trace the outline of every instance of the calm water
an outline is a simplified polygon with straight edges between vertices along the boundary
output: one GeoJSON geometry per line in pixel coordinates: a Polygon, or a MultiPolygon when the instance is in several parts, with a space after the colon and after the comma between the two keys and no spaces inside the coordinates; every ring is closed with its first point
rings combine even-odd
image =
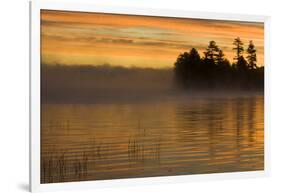
{"type": "Polygon", "coordinates": [[[42,104],[41,161],[41,183],[87,180],[95,180],[136,177],[206,173],[263,170],[264,166],[264,117],[263,96],[250,97],[192,98],[178,101],[148,102],[133,103],[105,104],[42,104]]]}

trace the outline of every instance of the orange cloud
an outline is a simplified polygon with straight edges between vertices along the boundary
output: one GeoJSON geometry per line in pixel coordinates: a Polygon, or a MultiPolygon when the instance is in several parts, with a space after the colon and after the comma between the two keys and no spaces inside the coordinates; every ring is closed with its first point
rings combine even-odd
{"type": "Polygon", "coordinates": [[[46,63],[53,63],[60,62],[66,64],[91,64],[96,65],[106,63],[114,65],[135,66],[149,66],[158,68],[165,67],[172,67],[179,53],[186,51],[193,47],[197,49],[202,53],[210,40],[214,40],[224,51],[227,58],[231,61],[234,56],[232,49],[232,43],[234,38],[239,37],[243,40],[246,47],[249,40],[253,40],[257,48],[258,64],[263,66],[264,34],[263,23],[255,23],[213,20],[191,19],[159,17],[124,15],[95,13],[74,12],[41,10],[42,61],[46,63]]]}

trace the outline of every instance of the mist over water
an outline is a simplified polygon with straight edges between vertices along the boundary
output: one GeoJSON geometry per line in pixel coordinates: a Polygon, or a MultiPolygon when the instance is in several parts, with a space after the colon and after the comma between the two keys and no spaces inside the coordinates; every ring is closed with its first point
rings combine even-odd
{"type": "Polygon", "coordinates": [[[138,100],[156,97],[163,97],[166,95],[174,95],[178,90],[173,80],[174,78],[172,69],[162,69],[140,68],[129,68],[105,66],[78,66],[80,67],[72,66],[43,66],[42,75],[42,98],[43,102],[59,102],[63,103],[72,102],[88,102],[125,100],[138,100]]]}
{"type": "Polygon", "coordinates": [[[173,69],[152,69],[128,68],[105,66],[50,66],[42,65],[41,94],[42,98],[41,113],[41,183],[46,183],[140,177],[191,174],[199,174],[223,172],[254,171],[264,169],[264,98],[262,92],[229,90],[184,90],[174,83],[173,69]]]}
{"type": "Polygon", "coordinates": [[[176,83],[173,69],[171,68],[162,69],[144,68],[133,68],[115,67],[107,65],[97,66],[74,66],[52,65],[42,65],[41,76],[41,98],[43,103],[88,103],[111,102],[138,102],[148,100],[178,100],[200,96],[204,97],[230,96],[261,95],[262,91],[249,91],[232,90],[232,88],[228,88],[212,90],[207,88],[201,89],[196,89],[192,88],[188,89],[182,87],[176,83]]]}

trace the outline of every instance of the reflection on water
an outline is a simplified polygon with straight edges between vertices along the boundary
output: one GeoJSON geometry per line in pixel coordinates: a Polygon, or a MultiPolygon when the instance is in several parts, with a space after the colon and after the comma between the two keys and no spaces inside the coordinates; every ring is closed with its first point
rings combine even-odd
{"type": "Polygon", "coordinates": [[[88,180],[93,180],[138,177],[206,173],[243,171],[264,170],[264,114],[263,97],[253,97],[191,98],[183,101],[145,102],[126,104],[122,103],[118,104],[42,104],[41,137],[41,183],[88,180]]]}

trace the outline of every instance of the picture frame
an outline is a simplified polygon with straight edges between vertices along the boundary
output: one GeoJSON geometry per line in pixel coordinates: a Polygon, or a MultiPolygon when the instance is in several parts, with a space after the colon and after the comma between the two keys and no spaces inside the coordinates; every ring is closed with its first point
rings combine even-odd
{"type": "Polygon", "coordinates": [[[37,192],[59,190],[66,190],[96,188],[111,187],[136,186],[154,184],[183,183],[195,181],[204,181],[228,179],[235,179],[259,177],[264,177],[270,175],[270,111],[269,107],[270,101],[270,27],[270,17],[265,16],[219,13],[197,12],[181,10],[174,10],[152,9],[132,7],[113,6],[109,6],[81,3],[68,3],[49,1],[40,1],[35,0],[30,2],[30,136],[30,192],[37,192]],[[40,54],[41,41],[40,32],[40,9],[68,11],[87,12],[118,14],[165,17],[197,19],[224,20],[229,21],[260,22],[264,23],[264,62],[265,66],[264,114],[264,171],[259,171],[223,173],[187,175],[173,176],[151,177],[107,180],[72,182],[44,184],[40,184],[40,126],[41,122],[40,115],[41,110],[40,93],[40,65],[41,61],[40,54]]]}

